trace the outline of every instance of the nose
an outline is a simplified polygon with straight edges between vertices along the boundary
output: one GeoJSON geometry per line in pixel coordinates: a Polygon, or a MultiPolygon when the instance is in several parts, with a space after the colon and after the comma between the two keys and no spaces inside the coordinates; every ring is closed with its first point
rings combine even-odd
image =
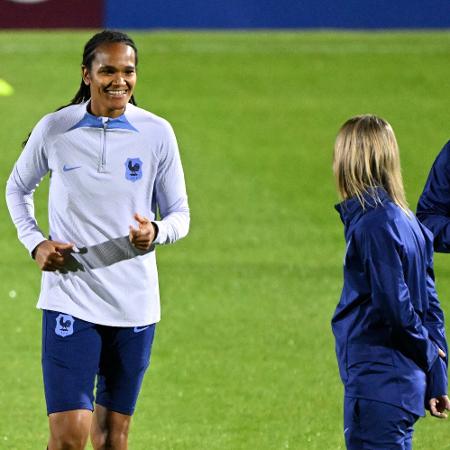
{"type": "Polygon", "coordinates": [[[117,72],[114,77],[113,82],[114,85],[123,85],[125,84],[124,75],[119,72],[117,72]]]}

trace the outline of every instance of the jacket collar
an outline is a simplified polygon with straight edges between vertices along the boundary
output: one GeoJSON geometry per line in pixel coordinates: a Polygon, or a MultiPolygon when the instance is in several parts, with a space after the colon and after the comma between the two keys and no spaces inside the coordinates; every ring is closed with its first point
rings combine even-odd
{"type": "Polygon", "coordinates": [[[125,113],[115,118],[103,117],[96,116],[92,114],[87,110],[89,103],[88,101],[86,104],[86,110],[85,114],[82,119],[68,130],[69,131],[79,128],[96,128],[119,129],[123,129],[138,132],[136,128],[132,126],[126,117],[125,113]]]}
{"type": "Polygon", "coordinates": [[[354,220],[359,218],[364,213],[386,203],[391,200],[385,189],[381,187],[376,187],[378,188],[371,189],[363,194],[364,208],[357,197],[353,197],[344,201],[334,206],[340,215],[342,221],[346,227],[354,220]]]}

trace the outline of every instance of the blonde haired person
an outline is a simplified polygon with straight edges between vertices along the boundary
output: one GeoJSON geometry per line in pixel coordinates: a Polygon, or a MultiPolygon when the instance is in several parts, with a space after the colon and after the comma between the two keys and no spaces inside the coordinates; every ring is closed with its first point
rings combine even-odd
{"type": "Polygon", "coordinates": [[[336,344],[336,351],[341,378],[345,388],[344,409],[344,432],[347,449],[412,449],[413,424],[425,413],[426,406],[433,416],[445,418],[450,405],[447,395],[447,346],[444,327],[444,318],[434,286],[432,237],[429,231],[420,224],[408,208],[403,188],[398,147],[392,127],[381,118],[371,115],[351,117],[341,128],[335,143],[333,169],[339,193],[343,201],[336,207],[345,226],[346,252],[344,262],[344,283],[341,297],[331,322],[336,344]]]}

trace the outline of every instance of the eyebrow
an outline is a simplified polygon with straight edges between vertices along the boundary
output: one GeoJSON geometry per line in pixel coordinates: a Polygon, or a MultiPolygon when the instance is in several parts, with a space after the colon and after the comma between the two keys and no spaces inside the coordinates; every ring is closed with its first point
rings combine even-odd
{"type": "MultiPolygon", "coordinates": [[[[103,65],[98,69],[103,70],[116,70],[119,69],[115,66],[107,65],[103,65]]],[[[125,66],[124,69],[127,70],[131,69],[135,70],[136,67],[133,65],[127,65],[129,66],[125,66]]]]}

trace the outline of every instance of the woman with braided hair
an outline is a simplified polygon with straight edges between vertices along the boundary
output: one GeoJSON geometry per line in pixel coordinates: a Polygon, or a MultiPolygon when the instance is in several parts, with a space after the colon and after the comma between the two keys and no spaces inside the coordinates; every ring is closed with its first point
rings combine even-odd
{"type": "Polygon", "coordinates": [[[45,392],[50,431],[48,450],[84,449],[90,434],[94,449],[127,450],[128,430],[145,371],[148,367],[156,323],[160,320],[159,292],[155,253],[156,246],[171,243],[187,235],[189,227],[189,211],[183,172],[175,136],[169,122],[137,106],[133,96],[138,58],[137,48],[129,36],[121,32],[106,30],[93,36],[86,44],[83,55],[81,86],[71,103],[41,119],[31,133],[7,183],[7,203],[13,221],[17,228],[19,238],[42,271],[42,285],[38,305],[43,314],[42,361],[45,392]],[[33,192],[47,172],[51,173],[48,210],[49,220],[49,236],[42,232],[34,217],[33,192]]]}

